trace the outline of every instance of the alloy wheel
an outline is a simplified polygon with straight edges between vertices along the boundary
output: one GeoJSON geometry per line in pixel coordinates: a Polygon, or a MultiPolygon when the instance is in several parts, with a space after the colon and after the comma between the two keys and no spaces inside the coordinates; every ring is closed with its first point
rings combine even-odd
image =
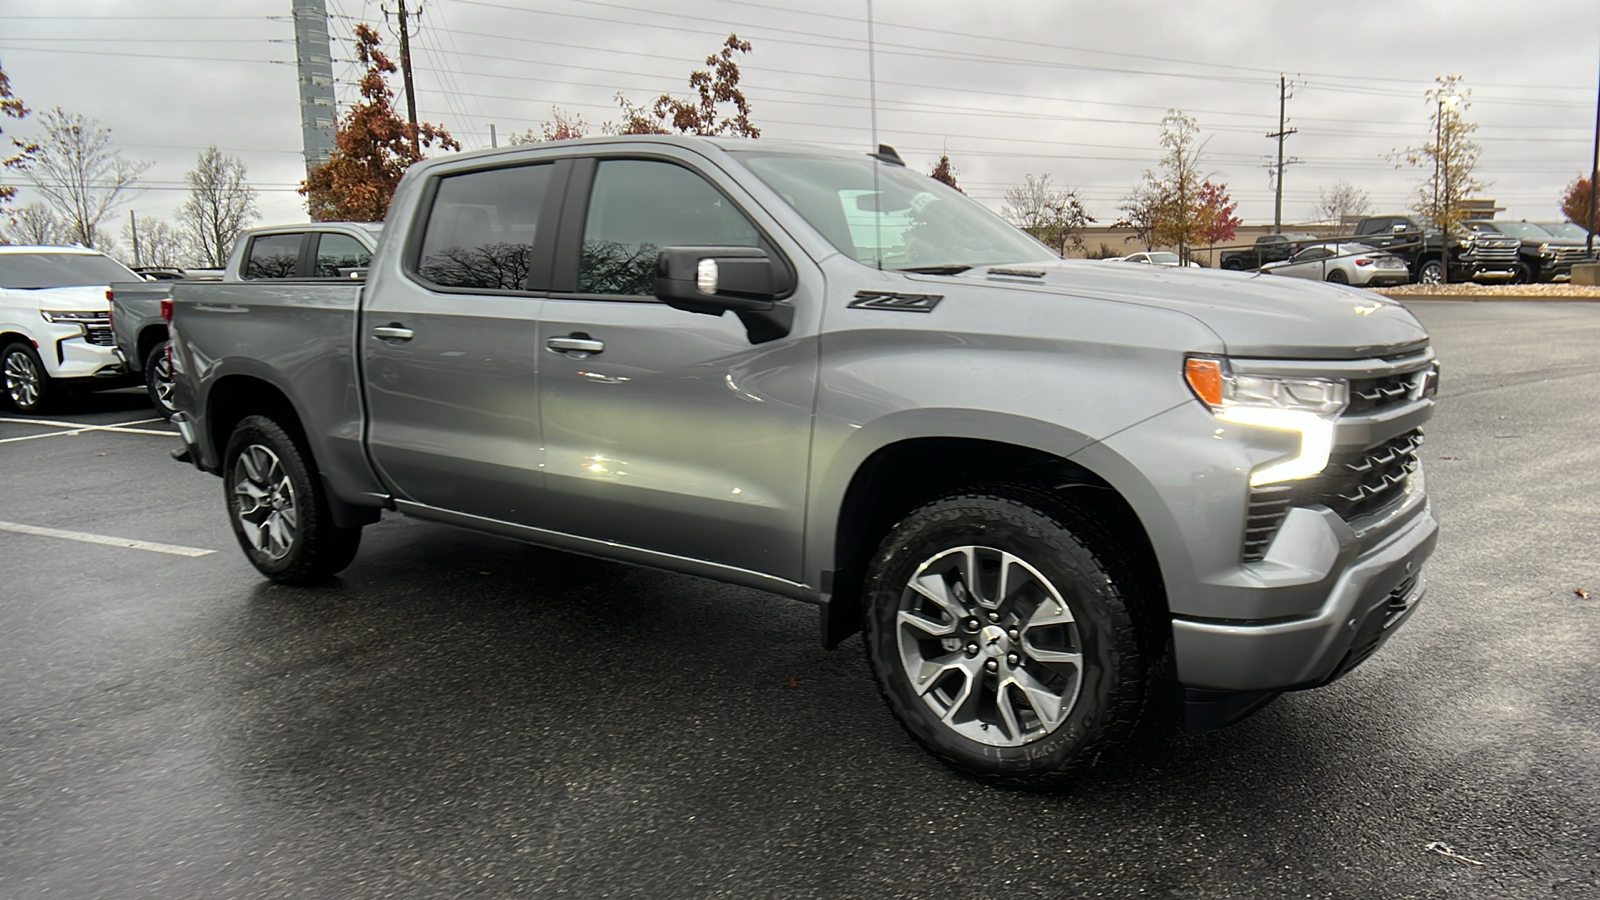
{"type": "Polygon", "coordinates": [[[1066,721],[1077,701],[1083,680],[1083,645],[1072,609],[1059,590],[1038,569],[1013,554],[994,548],[968,545],[944,550],[919,565],[904,588],[896,618],[896,637],[903,672],[923,702],[950,728],[968,739],[991,746],[1016,747],[1050,735],[1066,721]]]}
{"type": "Polygon", "coordinates": [[[39,370],[28,354],[19,350],[6,355],[4,362],[4,379],[7,395],[18,408],[29,409],[37,402],[41,394],[41,378],[39,370]]]}
{"type": "Polygon", "coordinates": [[[175,411],[172,399],[174,387],[172,377],[172,369],[170,360],[166,353],[161,353],[153,370],[154,382],[154,400],[161,408],[169,413],[175,411]]]}
{"type": "Polygon", "coordinates": [[[273,560],[283,559],[293,547],[298,533],[299,520],[295,492],[287,470],[272,449],[260,444],[250,444],[239,455],[235,463],[232,478],[235,509],[245,537],[255,549],[273,560]]]}

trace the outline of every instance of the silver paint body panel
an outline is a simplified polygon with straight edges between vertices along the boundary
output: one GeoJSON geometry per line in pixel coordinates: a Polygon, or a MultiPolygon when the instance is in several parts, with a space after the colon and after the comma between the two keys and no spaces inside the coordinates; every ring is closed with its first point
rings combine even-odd
{"type": "MultiPolygon", "coordinates": [[[[1181,376],[1186,354],[1228,355],[1269,371],[1382,370],[1387,358],[1426,347],[1427,334],[1405,308],[1364,290],[1239,273],[1064,261],[1020,261],[1038,277],[973,270],[955,277],[877,271],[842,255],[715,140],[613,138],[442,157],[413,166],[396,196],[366,286],[174,284],[177,399],[201,465],[215,469],[218,454],[206,427],[209,392],[229,376],[259,378],[291,399],[328,483],[339,498],[577,551],[690,572],[813,600],[824,599],[845,492],[862,464],[883,448],[916,438],[970,438],[1025,447],[1078,463],[1108,482],[1129,504],[1149,534],[1176,624],[1179,677],[1194,686],[1234,689],[1289,688],[1340,651],[1340,623],[1329,624],[1346,594],[1393,584],[1400,562],[1420,566],[1436,534],[1420,477],[1405,504],[1359,531],[1336,517],[1298,509],[1263,562],[1239,562],[1250,469],[1284,453],[1283,436],[1260,429],[1221,426],[1191,395],[1181,376]],[[697,170],[738,204],[797,271],[790,335],[752,346],[737,318],[696,315],[645,298],[597,300],[539,292],[500,296],[434,292],[406,274],[404,256],[427,178],[494,162],[622,154],[673,158],[697,170]],[[931,313],[850,307],[858,291],[941,294],[931,313]],[[548,339],[582,334],[605,345],[591,356],[549,349],[548,339]],[[415,339],[397,342],[373,336],[378,326],[410,328],[415,339]],[[1314,647],[1280,637],[1285,630],[1317,634],[1314,647]]],[[[1433,401],[1423,399],[1398,415],[1340,423],[1340,446],[1396,435],[1428,417],[1433,401]]]]}

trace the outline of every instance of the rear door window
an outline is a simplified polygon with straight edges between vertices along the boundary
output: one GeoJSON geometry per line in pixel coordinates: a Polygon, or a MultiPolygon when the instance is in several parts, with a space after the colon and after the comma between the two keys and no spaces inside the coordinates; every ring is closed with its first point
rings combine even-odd
{"type": "Polygon", "coordinates": [[[297,276],[303,233],[261,235],[253,238],[246,262],[244,279],[273,279],[292,278],[297,276]]]}
{"type": "Polygon", "coordinates": [[[347,235],[338,233],[324,233],[319,236],[313,271],[314,277],[339,278],[339,269],[364,268],[370,266],[371,254],[359,241],[347,235]]]}
{"type": "Polygon", "coordinates": [[[484,290],[526,290],[541,208],[552,176],[553,164],[546,163],[467,172],[440,178],[427,221],[416,271],[421,278],[439,287],[484,290]]]}

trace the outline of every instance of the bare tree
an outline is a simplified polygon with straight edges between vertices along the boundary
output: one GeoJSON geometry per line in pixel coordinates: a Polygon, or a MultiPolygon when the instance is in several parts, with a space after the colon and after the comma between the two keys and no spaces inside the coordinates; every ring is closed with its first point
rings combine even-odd
{"type": "Polygon", "coordinates": [[[5,232],[5,243],[32,245],[49,245],[67,243],[68,239],[64,225],[48,206],[41,203],[33,203],[13,211],[10,227],[5,232]]]}
{"type": "Polygon", "coordinates": [[[68,239],[93,249],[107,237],[98,227],[109,212],[128,199],[140,177],[154,163],[127,159],[111,145],[110,130],[92,119],[66,112],[58,107],[39,116],[45,133],[38,143],[38,151],[22,170],[26,177],[65,224],[68,239]]]}
{"type": "Polygon", "coordinates": [[[1339,181],[1330,188],[1320,191],[1318,201],[1313,208],[1312,217],[1317,221],[1340,223],[1347,217],[1356,217],[1368,215],[1372,210],[1372,203],[1367,192],[1345,181],[1339,181]]]}
{"type": "Polygon", "coordinates": [[[1027,173],[1024,183],[1008,189],[1004,196],[1004,215],[1010,222],[1060,253],[1064,253],[1068,245],[1082,250],[1082,229],[1096,220],[1088,215],[1075,189],[1055,189],[1050,182],[1050,175],[1046,174],[1037,177],[1027,173]]]}
{"type": "Polygon", "coordinates": [[[144,218],[137,221],[137,236],[133,232],[132,223],[124,224],[121,234],[124,243],[129,249],[137,247],[138,251],[134,264],[150,266],[182,267],[190,263],[192,242],[181,230],[160,219],[144,218]]]}
{"type": "Polygon", "coordinates": [[[196,167],[185,175],[190,191],[189,198],[179,210],[177,231],[188,244],[195,261],[205,267],[218,268],[224,266],[238,233],[259,215],[255,205],[256,193],[245,180],[246,168],[241,160],[222,153],[214,145],[199,154],[196,167]]]}

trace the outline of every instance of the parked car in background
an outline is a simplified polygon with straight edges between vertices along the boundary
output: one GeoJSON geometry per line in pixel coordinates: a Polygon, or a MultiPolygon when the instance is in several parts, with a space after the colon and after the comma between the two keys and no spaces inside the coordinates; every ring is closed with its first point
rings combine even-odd
{"type": "Polygon", "coordinates": [[[1319,280],[1364,287],[1403,284],[1409,282],[1410,274],[1403,259],[1393,254],[1355,243],[1339,243],[1307,247],[1290,259],[1266,264],[1261,267],[1261,273],[1319,280]]]}
{"type": "MultiPolygon", "coordinates": [[[[1533,223],[1544,229],[1560,239],[1574,240],[1580,243],[1587,243],[1588,233],[1582,226],[1570,221],[1563,221],[1559,222],[1537,222],[1533,223]]],[[[1596,236],[1596,244],[1600,246],[1600,236],[1596,236]]]]}
{"type": "MultiPolygon", "coordinates": [[[[1162,266],[1176,267],[1182,265],[1179,254],[1165,251],[1141,251],[1123,257],[1115,258],[1115,261],[1162,266]]],[[[1195,267],[1203,267],[1198,263],[1191,260],[1188,266],[1195,267]]]]}
{"type": "Polygon", "coordinates": [[[168,325],[162,302],[170,299],[174,282],[189,281],[329,280],[368,266],[381,231],[381,223],[338,223],[331,222],[257,228],[239,234],[225,269],[178,269],[180,278],[112,286],[112,327],[116,346],[131,374],[143,378],[155,409],[165,418],[172,417],[170,360],[167,353],[168,325]]]}
{"type": "Polygon", "coordinates": [[[1449,265],[1448,280],[1454,283],[1469,281],[1504,282],[1513,280],[1517,275],[1521,242],[1514,237],[1467,230],[1451,234],[1447,244],[1442,232],[1409,215],[1381,215],[1363,218],[1356,223],[1353,239],[1372,248],[1386,250],[1404,259],[1414,283],[1435,284],[1446,281],[1445,258],[1447,248],[1449,265]]]}
{"type": "Polygon", "coordinates": [[[166,266],[133,266],[133,271],[148,280],[159,281],[167,281],[183,279],[220,280],[224,269],[198,268],[185,268],[166,266]]]}
{"type": "Polygon", "coordinates": [[[1263,234],[1258,237],[1252,247],[1222,252],[1220,259],[1220,268],[1231,270],[1251,270],[1259,268],[1267,263],[1286,260],[1306,247],[1325,240],[1309,233],[1263,234]]]}
{"type": "Polygon", "coordinates": [[[35,413],[45,410],[67,387],[114,388],[130,384],[128,371],[115,350],[109,320],[108,285],[140,277],[122,264],[96,251],[76,246],[0,246],[0,370],[6,399],[18,412],[35,413]]]}
{"type": "Polygon", "coordinates": [[[1572,264],[1583,261],[1586,251],[1583,238],[1558,237],[1539,225],[1523,221],[1469,220],[1462,225],[1477,232],[1516,237],[1520,242],[1519,264],[1515,281],[1521,283],[1566,281],[1570,279],[1572,264]]]}

